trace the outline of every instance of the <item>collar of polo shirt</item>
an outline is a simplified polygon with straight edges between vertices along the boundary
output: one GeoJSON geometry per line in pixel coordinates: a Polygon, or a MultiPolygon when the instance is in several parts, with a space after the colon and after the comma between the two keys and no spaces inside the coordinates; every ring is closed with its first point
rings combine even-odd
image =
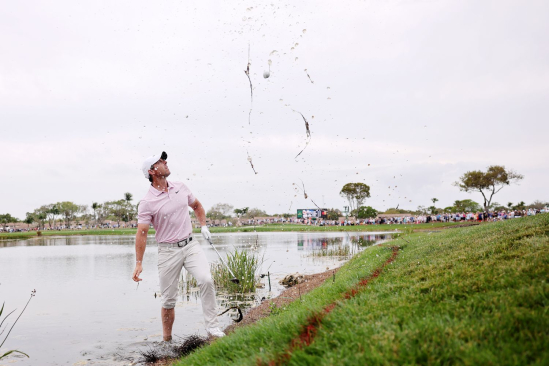
{"type": "MultiPolygon", "coordinates": [[[[153,193],[156,197],[165,192],[159,190],[156,188],[151,184],[150,189],[151,193],[153,193]]],[[[171,182],[167,181],[168,189],[168,190],[173,189],[173,184],[172,186],[171,182]]]]}

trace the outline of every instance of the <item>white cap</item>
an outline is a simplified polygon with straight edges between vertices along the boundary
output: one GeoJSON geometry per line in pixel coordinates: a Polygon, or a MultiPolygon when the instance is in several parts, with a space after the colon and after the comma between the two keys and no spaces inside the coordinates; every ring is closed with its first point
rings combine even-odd
{"type": "Polygon", "coordinates": [[[151,178],[148,172],[151,168],[151,166],[160,160],[160,159],[167,160],[167,153],[163,151],[161,154],[156,154],[146,158],[142,165],[142,171],[146,179],[147,179],[151,178]]]}

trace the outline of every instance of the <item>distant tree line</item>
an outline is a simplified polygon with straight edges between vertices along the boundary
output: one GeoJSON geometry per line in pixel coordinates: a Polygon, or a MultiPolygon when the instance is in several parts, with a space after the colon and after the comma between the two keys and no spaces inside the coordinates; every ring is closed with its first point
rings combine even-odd
{"type": "Polygon", "coordinates": [[[84,205],[80,205],[70,201],[65,201],[44,205],[36,209],[32,212],[27,212],[24,220],[19,220],[11,215],[7,214],[0,215],[0,222],[5,230],[6,226],[11,223],[22,222],[29,225],[36,224],[41,228],[52,228],[62,226],[69,228],[71,223],[102,226],[106,220],[116,221],[119,227],[121,222],[129,222],[135,219],[137,215],[137,207],[131,203],[133,197],[131,193],[125,193],[123,198],[119,200],[107,201],[102,203],[94,202],[90,206],[84,205]]]}
{"type": "MultiPolygon", "coordinates": [[[[436,208],[437,198],[431,198],[432,205],[426,206],[419,206],[415,211],[399,209],[398,205],[382,212],[363,204],[370,196],[370,186],[364,183],[346,183],[338,193],[348,201],[350,209],[343,213],[338,209],[332,208],[327,210],[327,220],[337,220],[345,215],[363,219],[376,217],[379,213],[392,214],[428,214],[491,211],[512,210],[522,210],[530,208],[540,209],[549,204],[538,200],[527,206],[523,201],[515,204],[508,202],[505,206],[493,201],[494,196],[505,187],[513,183],[517,183],[525,177],[500,165],[491,165],[484,171],[469,171],[462,175],[454,185],[464,192],[479,192],[484,200],[482,205],[470,199],[456,200],[453,205],[443,208],[436,208]]],[[[42,206],[31,212],[27,212],[24,222],[30,225],[36,223],[41,227],[45,227],[46,223],[52,228],[58,223],[62,223],[68,228],[71,222],[101,225],[107,220],[116,221],[119,227],[121,222],[129,222],[135,219],[137,215],[137,207],[132,204],[132,193],[125,193],[123,199],[101,203],[93,202],[91,206],[79,205],[69,201],[65,201],[42,206]]],[[[269,216],[263,209],[245,207],[237,208],[227,203],[216,203],[206,213],[207,218],[214,220],[231,220],[250,219],[269,216]]],[[[4,226],[19,221],[9,214],[2,214],[0,218],[0,224],[4,226]]],[[[295,215],[291,213],[272,215],[288,218],[295,215]]],[[[195,217],[192,211],[191,216],[195,217]]]]}
{"type": "Polygon", "coordinates": [[[248,208],[250,207],[237,208],[227,203],[218,203],[213,205],[211,209],[206,212],[206,217],[212,220],[216,220],[243,219],[252,219],[258,217],[264,217],[269,216],[265,211],[258,208],[248,208]]]}

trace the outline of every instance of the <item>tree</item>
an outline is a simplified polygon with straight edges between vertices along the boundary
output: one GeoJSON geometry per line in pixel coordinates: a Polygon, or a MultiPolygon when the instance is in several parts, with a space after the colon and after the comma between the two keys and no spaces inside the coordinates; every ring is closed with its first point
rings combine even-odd
{"type": "Polygon", "coordinates": [[[524,201],[520,201],[520,202],[512,207],[513,210],[524,210],[526,209],[526,205],[524,201]]]}
{"type": "Polygon", "coordinates": [[[466,200],[457,200],[454,202],[454,206],[456,210],[455,212],[475,212],[480,211],[482,207],[476,202],[472,200],[468,199],[464,199],[466,200]]]}
{"type": "Polygon", "coordinates": [[[137,214],[137,206],[135,206],[128,202],[126,202],[125,205],[125,210],[123,214],[122,219],[126,224],[129,222],[134,220],[137,214]]]}
{"type": "Polygon", "coordinates": [[[342,216],[342,212],[338,209],[337,209],[332,208],[327,211],[327,219],[330,220],[337,220],[342,216]]]}
{"type": "Polygon", "coordinates": [[[120,221],[123,221],[124,215],[125,217],[127,207],[126,206],[126,201],[123,199],[119,200],[113,201],[108,201],[103,204],[104,207],[109,216],[112,216],[117,222],[119,228],[120,226],[120,221]]]}
{"type": "Polygon", "coordinates": [[[436,206],[436,202],[440,201],[436,198],[432,198],[431,201],[433,202],[433,206],[436,206]]]}
{"type": "Polygon", "coordinates": [[[131,193],[127,192],[124,195],[125,206],[125,210],[123,214],[122,219],[126,224],[134,219],[137,214],[137,208],[138,204],[135,208],[131,203],[132,199],[133,199],[133,195],[131,193]]]}
{"type": "Polygon", "coordinates": [[[41,208],[45,214],[49,224],[50,229],[52,228],[52,224],[55,220],[56,216],[60,215],[60,211],[58,205],[56,204],[51,204],[43,206],[41,208]]]}
{"type": "Polygon", "coordinates": [[[91,207],[93,211],[93,216],[95,224],[97,225],[97,212],[101,205],[99,203],[95,202],[93,202],[91,207]]]}
{"type": "MultiPolygon", "coordinates": [[[[48,211],[47,206],[41,206],[41,207],[34,210],[33,213],[35,220],[39,223],[39,227],[44,228],[45,228],[45,222],[48,218],[47,213],[48,211]]],[[[50,227],[51,229],[51,225],[50,223],[50,227]]]]}
{"type": "Polygon", "coordinates": [[[69,201],[63,201],[65,202],[60,202],[56,204],[57,208],[59,212],[63,218],[66,226],[66,228],[70,228],[70,222],[76,219],[77,215],[85,210],[85,206],[81,206],[69,201]]]}
{"type": "Polygon", "coordinates": [[[228,218],[232,217],[230,215],[233,211],[234,207],[232,205],[224,203],[217,203],[209,210],[208,211],[206,215],[207,217],[213,220],[219,220],[228,218]]]}
{"type": "Polygon", "coordinates": [[[213,210],[220,212],[224,219],[225,218],[231,217],[231,213],[233,213],[234,208],[235,207],[231,205],[226,203],[217,203],[212,207],[212,211],[213,210]]]}
{"type": "Polygon", "coordinates": [[[241,209],[234,209],[233,211],[237,216],[237,218],[239,218],[246,214],[248,212],[249,208],[250,207],[245,207],[241,209]]]}
{"type": "Polygon", "coordinates": [[[214,220],[220,220],[224,218],[224,216],[222,212],[217,210],[212,207],[211,209],[207,211],[206,215],[209,219],[214,220]]]}
{"type": "Polygon", "coordinates": [[[90,223],[94,218],[91,214],[85,214],[81,216],[81,219],[84,220],[84,225],[85,223],[86,227],[89,227],[90,223]]]}
{"type": "Polygon", "coordinates": [[[370,187],[363,183],[348,183],[343,186],[340,192],[341,196],[347,199],[350,205],[350,212],[361,206],[365,199],[370,197],[370,187]]]}
{"type": "Polygon", "coordinates": [[[373,208],[370,206],[362,206],[358,208],[357,217],[360,219],[371,218],[375,218],[377,215],[377,211],[373,208]]]}
{"type": "Polygon", "coordinates": [[[484,201],[484,210],[488,210],[494,195],[498,193],[504,187],[509,185],[512,183],[516,183],[524,178],[524,176],[511,170],[508,170],[503,166],[494,165],[487,168],[486,172],[480,171],[470,171],[465,173],[454,185],[458,187],[462,191],[469,192],[479,192],[482,194],[484,201]]]}
{"type": "Polygon", "coordinates": [[[264,211],[260,209],[256,208],[252,208],[252,209],[247,210],[247,212],[242,216],[247,218],[264,217],[269,215],[264,211]]]}
{"type": "Polygon", "coordinates": [[[104,221],[109,215],[109,208],[104,205],[106,204],[100,204],[96,206],[94,213],[96,215],[95,219],[96,223],[96,226],[98,223],[101,227],[102,226],[104,221]]]}
{"type": "Polygon", "coordinates": [[[25,219],[22,221],[28,225],[28,228],[30,228],[30,225],[34,223],[36,220],[35,215],[33,213],[27,212],[26,215],[25,219]]]}
{"type": "Polygon", "coordinates": [[[10,216],[12,215],[8,213],[6,214],[0,214],[0,225],[1,223],[5,231],[7,230],[7,225],[11,223],[15,223],[19,221],[18,219],[12,216],[10,216]]]}
{"type": "Polygon", "coordinates": [[[536,200],[531,204],[527,207],[530,208],[538,209],[540,210],[549,205],[549,203],[540,201],[541,200],[536,200]]]}

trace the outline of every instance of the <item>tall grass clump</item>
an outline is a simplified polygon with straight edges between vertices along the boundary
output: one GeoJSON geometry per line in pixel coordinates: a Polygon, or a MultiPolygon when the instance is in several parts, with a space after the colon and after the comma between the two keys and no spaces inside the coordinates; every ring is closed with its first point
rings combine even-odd
{"type": "Polygon", "coordinates": [[[235,249],[233,252],[227,254],[227,264],[231,270],[240,281],[239,285],[231,282],[232,276],[225,266],[220,263],[212,263],[211,268],[212,276],[216,287],[221,288],[230,292],[254,292],[256,288],[256,284],[258,279],[258,272],[263,262],[263,258],[257,254],[244,250],[235,249]]]}

